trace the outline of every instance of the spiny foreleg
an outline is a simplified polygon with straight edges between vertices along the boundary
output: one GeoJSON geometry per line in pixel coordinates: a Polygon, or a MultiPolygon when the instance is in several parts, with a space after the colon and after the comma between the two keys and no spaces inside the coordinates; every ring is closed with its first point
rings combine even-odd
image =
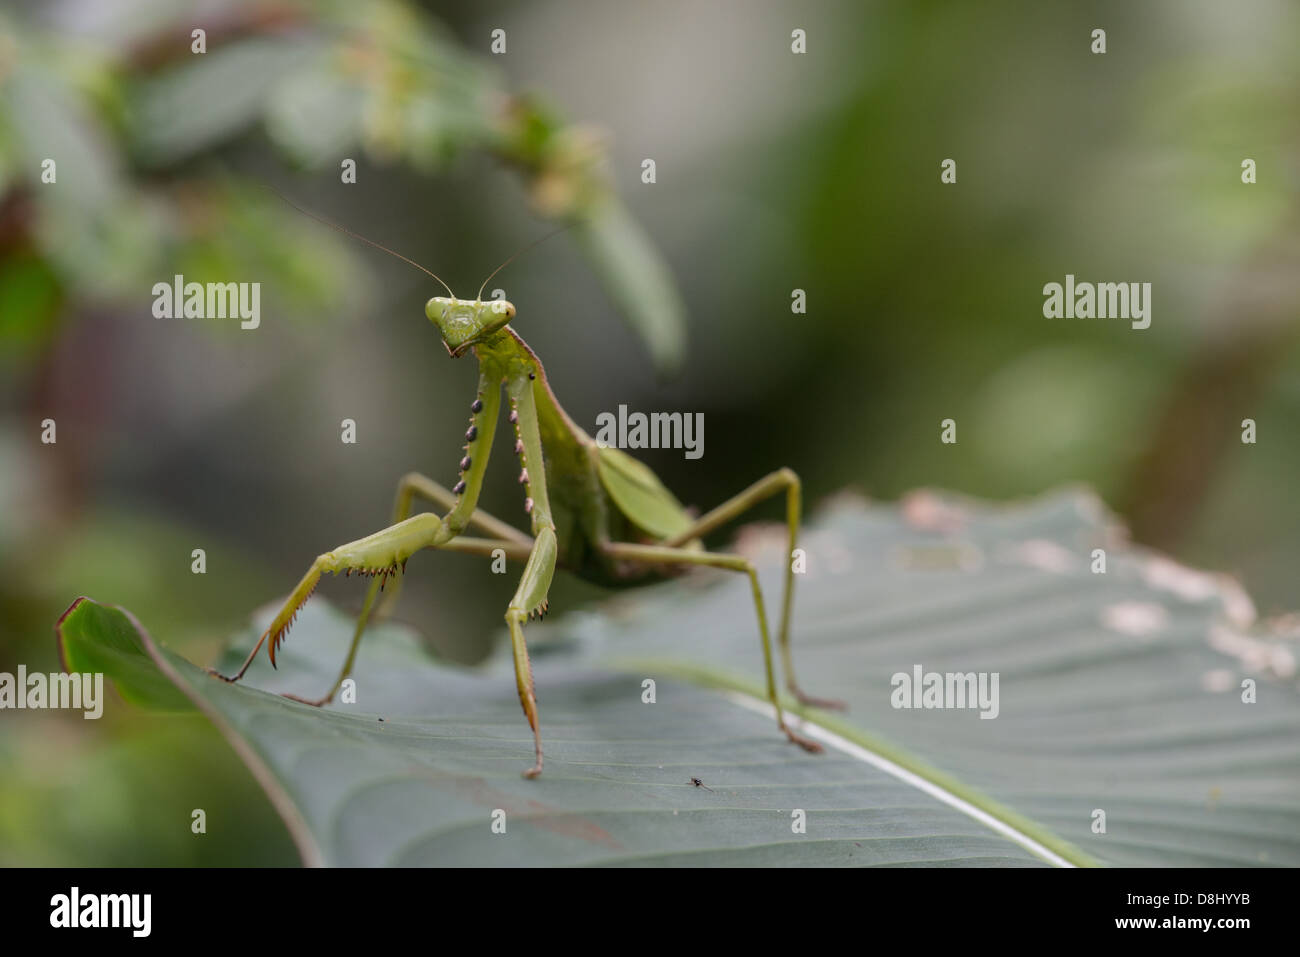
{"type": "Polygon", "coordinates": [[[428,513],[418,515],[368,536],[319,555],[287,599],[236,674],[228,677],[209,668],[210,673],[228,682],[235,682],[242,678],[264,644],[269,643],[270,662],[275,666],[277,652],[300,610],[315,590],[323,573],[376,576],[371,591],[382,590],[388,579],[403,570],[410,555],[422,548],[437,544],[445,534],[442,519],[428,513]]]}

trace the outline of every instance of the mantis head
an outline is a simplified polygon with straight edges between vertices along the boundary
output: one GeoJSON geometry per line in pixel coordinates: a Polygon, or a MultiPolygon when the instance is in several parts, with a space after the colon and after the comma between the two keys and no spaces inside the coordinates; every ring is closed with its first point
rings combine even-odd
{"type": "Polygon", "coordinates": [[[493,335],[509,322],[516,314],[516,309],[510,302],[503,300],[467,300],[438,296],[428,300],[425,307],[426,316],[437,326],[451,357],[458,357],[474,344],[493,335]]]}

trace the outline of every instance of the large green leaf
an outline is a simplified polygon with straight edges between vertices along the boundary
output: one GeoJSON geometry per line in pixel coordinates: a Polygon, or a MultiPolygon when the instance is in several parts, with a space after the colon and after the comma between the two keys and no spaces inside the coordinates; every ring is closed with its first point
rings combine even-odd
{"type": "MultiPolygon", "coordinates": [[[[318,600],[308,605],[282,651],[278,673],[259,659],[243,685],[227,686],[149,639],[123,612],[80,600],[60,628],[69,668],[102,668],[138,700],[160,695],[159,670],[220,727],[268,791],[310,864],[1116,864],[1300,864],[1300,713],[1291,650],[1283,641],[1246,628],[1250,603],[1234,585],[1124,546],[1092,497],[1072,491],[1004,510],[922,494],[898,508],[844,502],[827,511],[805,537],[807,560],[795,609],[796,659],[805,686],[851,704],[844,716],[812,712],[803,728],[829,746],[813,757],[783,742],[761,700],[761,666],[749,586],[741,576],[702,575],[622,596],[602,609],[530,628],[548,764],[540,780],[521,779],[532,749],[506,655],[482,672],[451,669],[429,660],[411,631],[388,624],[368,635],[357,669],[357,701],[317,711],[269,692],[319,693],[330,681],[350,638],[351,622],[318,600]],[[923,670],[999,674],[999,714],[986,721],[975,710],[904,710],[891,707],[891,675],[923,670]],[[1242,703],[1240,681],[1256,679],[1258,703],[1242,703]],[[656,703],[641,702],[645,678],[656,680],[656,703]],[[807,812],[806,834],[791,829],[795,808],[807,812]],[[492,813],[505,811],[506,834],[493,834],[492,813]],[[1097,810],[1105,811],[1106,833],[1093,833],[1097,810]],[[1106,571],[1095,573],[1097,548],[1106,550],[1106,571]]],[[[770,603],[776,599],[782,536],[751,528],[739,544],[759,561],[770,603]]],[[[273,611],[268,608],[237,644],[244,651],[273,611]]]]}

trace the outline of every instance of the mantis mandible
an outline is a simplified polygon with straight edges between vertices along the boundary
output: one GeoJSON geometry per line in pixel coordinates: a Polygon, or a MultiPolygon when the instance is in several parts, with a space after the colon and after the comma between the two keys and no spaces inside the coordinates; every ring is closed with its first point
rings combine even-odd
{"type": "Polygon", "coordinates": [[[699,518],[692,517],[649,467],[616,448],[601,446],[569,417],[556,399],[539,358],[510,325],[516,306],[502,299],[481,301],[485,286],[514,256],[487,277],[474,300],[459,299],[439,277],[406,257],[290,203],[308,216],[407,262],[435,279],[449,294],[428,299],[425,309],[452,359],[471,353],[479,363],[479,379],[459,467],[459,481],[449,490],[423,474],[409,473],[398,484],[391,526],[318,555],[234,676],[210,673],[230,683],[240,680],[267,640],[271,664],[295,617],[325,573],[372,576],[343,668],[331,689],[320,699],[290,698],[316,706],[328,705],[351,673],[371,612],[382,617],[394,604],[408,557],[425,548],[490,557],[498,548],[510,559],[526,562],[518,587],[506,611],[520,702],[534,736],[535,763],[523,776],[535,778],[544,766],[540,724],[523,623],[548,611],[548,590],[557,566],[602,585],[627,585],[665,577],[674,566],[712,566],[745,574],[751,585],[764,658],[767,695],[775,709],[778,728],[792,742],[813,753],[822,747],[788,727],[778,693],[764,599],[754,565],[742,555],[706,551],[701,538],[765,499],[785,492],[788,542],[778,642],[788,690],[804,705],[843,707],[840,703],[804,695],[795,678],[789,642],[794,573],[791,556],[796,546],[801,514],[801,483],[788,467],[775,471],[699,518]],[[476,507],[498,425],[503,388],[531,536],[476,507]],[[412,513],[417,498],[447,511],[412,513]],[[376,600],[391,578],[392,584],[377,609],[376,600]],[[470,526],[483,533],[480,538],[463,535],[470,526]]]}

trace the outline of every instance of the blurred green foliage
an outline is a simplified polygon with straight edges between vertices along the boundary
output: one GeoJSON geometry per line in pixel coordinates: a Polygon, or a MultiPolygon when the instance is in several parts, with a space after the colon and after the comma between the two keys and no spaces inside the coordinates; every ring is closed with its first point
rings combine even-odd
{"type": "MultiPolygon", "coordinates": [[[[9,4],[0,15],[0,670],[57,667],[49,624],[78,593],[133,607],[182,654],[205,661],[254,607],[283,596],[316,553],[382,526],[399,476],[413,468],[451,485],[475,370],[449,360],[422,313],[428,278],[308,221],[259,186],[264,183],[435,270],[465,295],[497,264],[560,222],[574,226],[494,278],[521,310],[515,325],[544,360],[559,396],[579,425],[618,407],[706,412],[706,456],[694,463],[669,450],[644,456],[685,502],[707,508],[782,464],[801,472],[809,505],[849,483],[886,499],[923,484],[1004,500],[1072,480],[1090,483],[1149,541],[1191,563],[1238,574],[1267,614],[1294,608],[1300,551],[1300,444],[1300,229],[1300,63],[1292,51],[1300,10],[1274,1],[1060,5],[825,2],[795,9],[772,0],[634,6],[587,0],[480,5],[66,0],[9,4]],[[1065,276],[1154,283],[1153,326],[1043,320],[1041,287],[1065,276]],[[150,289],[176,275],[263,283],[263,326],[152,318],[150,289]],[[958,445],[939,444],[939,422],[957,419],[958,445]],[[808,31],[808,54],[788,52],[792,27],[808,31]],[[1110,51],[1089,53],[1089,32],[1106,27],[1110,51]],[[342,418],[358,422],[357,446],[338,442],[342,418]],[[1239,422],[1259,422],[1259,444],[1240,444],[1239,422]],[[207,549],[208,574],[190,574],[191,549],[207,549]],[[808,291],[808,315],[790,314],[792,289],[808,291]],[[940,184],[939,163],[957,159],[958,184],[940,184]],[[1259,183],[1240,184],[1240,161],[1257,160],[1259,183]],[[58,184],[41,183],[41,160],[57,157],[58,184]],[[44,418],[58,421],[58,444],[39,443],[44,418]],[[340,183],[340,161],[357,160],[357,184],[340,183]],[[508,53],[489,53],[494,28],[507,30],[508,53]],[[194,27],[207,30],[207,54],[190,53],[194,27]],[[657,160],[656,184],[639,179],[645,157],[657,160]]],[[[246,780],[214,771],[235,761],[208,728],[166,729],[113,704],[100,726],[54,713],[0,720],[0,846],[21,863],[69,862],[88,833],[84,863],[274,859],[274,817],[246,780]],[[155,844],[120,813],[131,802],[140,820],[196,805],[184,782],[209,782],[248,824],[248,848],[155,844]],[[77,821],[50,830],[35,810],[69,797],[77,821]]],[[[445,656],[474,661],[486,653],[514,584],[456,556],[415,556],[400,611],[445,656]]],[[[514,475],[497,462],[482,504],[507,519],[522,517],[514,475]]],[[[560,576],[552,600],[557,611],[600,593],[560,576]]],[[[345,582],[322,586],[344,608],[361,600],[345,582]]]]}

